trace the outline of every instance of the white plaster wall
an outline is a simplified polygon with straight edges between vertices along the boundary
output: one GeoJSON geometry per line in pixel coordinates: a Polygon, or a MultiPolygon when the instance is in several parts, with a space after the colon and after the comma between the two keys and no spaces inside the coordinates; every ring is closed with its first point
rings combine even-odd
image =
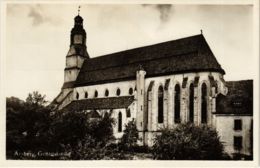
{"type": "Polygon", "coordinates": [[[95,98],[94,95],[96,89],[98,92],[98,98],[105,98],[105,91],[107,88],[109,92],[109,96],[107,97],[118,97],[116,94],[117,89],[119,88],[121,91],[120,96],[130,96],[129,93],[129,88],[133,88],[133,91],[137,82],[134,80],[130,81],[128,81],[120,82],[110,83],[95,85],[79,87],[75,88],[75,91],[79,93],[79,99],[85,99],[85,92],[89,93],[88,94],[88,98],[95,98]]]}
{"type": "MultiPolygon", "coordinates": [[[[84,61],[84,58],[79,56],[69,56],[71,57],[66,57],[66,68],[76,67],[81,68],[82,65],[84,61]]],[[[75,81],[79,73],[79,69],[75,68],[73,69],[71,69],[65,70],[64,77],[64,82],[66,82],[75,81]]]]}
{"type": "Polygon", "coordinates": [[[74,69],[69,69],[71,70],[66,70],[65,73],[64,78],[64,82],[68,82],[75,81],[78,75],[79,71],[80,70],[74,69]]]}
{"type": "Polygon", "coordinates": [[[233,138],[235,136],[242,136],[243,141],[242,143],[243,149],[242,147],[241,153],[248,155],[250,155],[250,129],[252,120],[252,116],[240,116],[222,115],[216,115],[216,124],[215,126],[218,133],[220,137],[220,140],[224,142],[225,151],[229,154],[231,155],[236,152],[234,148],[233,141],[234,141],[233,138]],[[242,129],[243,130],[239,131],[234,130],[234,120],[236,119],[241,119],[242,121],[242,129]]]}
{"type": "Polygon", "coordinates": [[[79,67],[79,69],[82,65],[84,61],[84,60],[85,59],[80,56],[75,56],[77,55],[73,56],[66,57],[66,67],[79,67]]]}
{"type": "Polygon", "coordinates": [[[73,67],[77,66],[77,57],[75,56],[68,56],[70,57],[66,57],[66,67],[73,67]]]}

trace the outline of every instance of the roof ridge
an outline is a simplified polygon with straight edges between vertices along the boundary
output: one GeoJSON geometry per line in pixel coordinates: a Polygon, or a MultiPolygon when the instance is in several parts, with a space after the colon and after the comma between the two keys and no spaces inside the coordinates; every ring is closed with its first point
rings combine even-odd
{"type": "Polygon", "coordinates": [[[199,51],[197,50],[193,50],[195,51],[191,51],[186,53],[179,54],[168,56],[156,58],[154,58],[147,60],[138,61],[130,63],[125,63],[117,65],[109,66],[107,66],[103,68],[94,69],[90,70],[84,70],[81,72],[87,72],[85,71],[89,72],[93,72],[94,71],[107,69],[117,67],[121,67],[127,65],[132,65],[137,63],[141,64],[143,62],[147,62],[156,60],[161,59],[159,60],[164,59],[166,59],[170,57],[177,56],[175,57],[180,56],[182,56],[190,54],[196,53],[199,51]]]}
{"type": "Polygon", "coordinates": [[[92,58],[90,58],[91,60],[96,59],[103,57],[105,57],[111,55],[118,54],[120,53],[129,51],[143,48],[150,47],[163,44],[171,42],[175,42],[181,40],[192,38],[201,36],[204,37],[203,34],[197,34],[197,35],[182,37],[184,38],[173,39],[175,40],[169,40],[162,42],[152,44],[138,47],[130,48],[132,49],[123,50],[115,52],[110,53],[103,55],[96,56],[92,58]]]}

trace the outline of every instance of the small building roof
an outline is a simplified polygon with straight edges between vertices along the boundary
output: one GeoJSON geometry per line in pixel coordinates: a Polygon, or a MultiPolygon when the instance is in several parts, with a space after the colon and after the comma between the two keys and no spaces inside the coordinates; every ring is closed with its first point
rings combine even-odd
{"type": "Polygon", "coordinates": [[[241,115],[245,114],[248,115],[252,115],[253,113],[253,80],[242,80],[240,81],[230,81],[226,82],[226,86],[228,87],[228,92],[226,96],[225,96],[221,94],[218,95],[216,101],[216,114],[234,114],[241,115]]]}
{"type": "Polygon", "coordinates": [[[76,100],[73,101],[64,108],[67,111],[73,110],[74,111],[90,110],[95,109],[116,109],[127,108],[134,100],[134,96],[122,96],[120,97],[101,98],[86,99],[76,100]]]}
{"type": "Polygon", "coordinates": [[[161,43],[143,47],[128,50],[106,55],[88,59],[85,60],[75,83],[74,86],[84,86],[112,82],[127,80],[134,80],[136,76],[136,72],[141,64],[143,69],[146,71],[146,77],[151,77],[164,75],[175,74],[190,72],[200,72],[207,71],[218,72],[225,74],[224,70],[220,66],[202,34],[193,36],[176,40],[161,43]]]}

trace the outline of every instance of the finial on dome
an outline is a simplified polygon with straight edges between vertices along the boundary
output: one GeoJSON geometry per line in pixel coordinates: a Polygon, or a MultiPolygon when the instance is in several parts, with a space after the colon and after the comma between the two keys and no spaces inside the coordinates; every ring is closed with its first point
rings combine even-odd
{"type": "Polygon", "coordinates": [[[203,30],[202,29],[200,30],[201,34],[203,34],[203,30]]]}
{"type": "Polygon", "coordinates": [[[78,15],[80,15],[80,8],[81,6],[79,4],[78,9],[78,15]]]}

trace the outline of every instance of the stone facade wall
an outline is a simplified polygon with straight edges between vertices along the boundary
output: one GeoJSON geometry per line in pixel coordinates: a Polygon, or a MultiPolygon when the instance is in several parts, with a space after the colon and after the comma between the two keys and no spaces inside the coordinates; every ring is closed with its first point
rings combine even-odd
{"type": "MultiPolygon", "coordinates": [[[[133,115],[135,119],[139,122],[137,126],[141,126],[142,121],[142,127],[140,127],[140,131],[156,132],[160,130],[160,128],[167,127],[175,127],[178,123],[174,123],[174,88],[176,84],[179,84],[181,88],[181,114],[181,122],[183,123],[188,122],[189,110],[189,85],[195,81],[195,77],[199,77],[197,85],[194,89],[194,122],[197,126],[201,124],[201,87],[204,82],[207,87],[207,107],[208,111],[207,118],[207,124],[211,125],[215,122],[212,122],[212,112],[215,112],[215,96],[216,98],[215,89],[211,85],[209,79],[209,75],[213,76],[215,81],[217,82],[217,87],[218,93],[224,93],[226,89],[222,79],[223,78],[222,74],[218,73],[205,72],[197,73],[190,73],[155,77],[149,78],[145,78],[145,72],[139,77],[137,72],[137,80],[126,81],[111,83],[102,84],[96,85],[86,86],[74,88],[74,100],[76,100],[76,93],[80,94],[78,99],[85,99],[85,94],[87,91],[87,98],[95,98],[95,91],[99,92],[97,98],[112,97],[117,97],[117,90],[120,89],[120,96],[129,96],[129,89],[132,88],[135,99],[134,103],[131,106],[133,110],[133,115]],[[158,119],[158,90],[159,86],[165,87],[166,80],[170,80],[168,84],[168,88],[164,90],[164,121],[162,124],[158,124],[157,117],[158,119]],[[149,85],[153,80],[154,84],[150,91],[148,92],[149,85]],[[184,78],[187,78],[185,86],[182,86],[184,78]],[[105,94],[106,89],[109,91],[109,95],[107,97],[105,94]],[[145,91],[141,96],[141,87],[145,91]],[[137,102],[143,98],[144,102],[137,102]],[[142,106],[142,114],[137,112],[141,111],[141,104],[142,106]]],[[[148,137],[143,137],[144,141],[152,138],[150,137],[154,137],[148,133],[147,134],[148,137]]],[[[151,144],[151,142],[143,142],[147,144],[151,144]]],[[[143,133],[139,136],[146,136],[143,133]]]]}

